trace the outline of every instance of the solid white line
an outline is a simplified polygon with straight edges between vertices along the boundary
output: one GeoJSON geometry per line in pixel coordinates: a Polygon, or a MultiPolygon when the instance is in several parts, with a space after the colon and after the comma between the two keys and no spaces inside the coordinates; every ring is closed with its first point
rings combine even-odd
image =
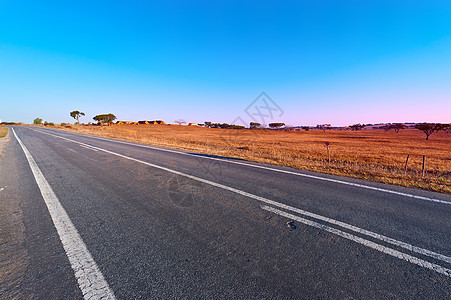
{"type": "Polygon", "coordinates": [[[12,128],[15,137],[22,148],[27,159],[43,198],[46,204],[55,227],[62,243],[64,249],[74,272],[84,299],[115,299],[114,295],[105,279],[80,236],[78,232],[47,181],[30,153],[12,128]]]}
{"type": "MultiPolygon", "coordinates": [[[[190,156],[206,159],[215,160],[223,162],[267,170],[282,173],[314,179],[319,180],[341,184],[361,188],[403,196],[411,198],[429,201],[438,203],[451,205],[451,201],[447,201],[438,199],[421,196],[385,189],[350,182],[323,177],[295,172],[286,170],[279,169],[258,165],[212,157],[197,155],[189,153],[146,145],[135,143],[122,141],[100,137],[88,135],[83,135],[83,136],[96,139],[112,142],[135,146],[145,148],[167,152],[190,156]]],[[[44,133],[43,131],[40,132],[44,133]]]]}
{"type": "MultiPolygon", "coordinates": [[[[420,254],[438,259],[451,264],[451,258],[447,256],[425,249],[411,245],[407,243],[390,238],[346,223],[332,219],[306,211],[287,205],[259,196],[208,180],[174,170],[137,159],[97,147],[91,146],[96,149],[103,152],[146,165],[172,173],[178,175],[182,176],[216,187],[250,198],[254,199],[267,204],[295,212],[345,228],[359,233],[364,234],[383,241],[409,250],[420,254]]],[[[46,133],[47,134],[81,145],[86,145],[86,144],[63,137],[46,133]]]]}
{"type": "Polygon", "coordinates": [[[379,234],[357,227],[349,224],[326,217],[316,214],[297,208],[289,206],[285,206],[284,209],[291,211],[332,224],[342,227],[355,232],[375,238],[385,242],[408,250],[414,252],[437,259],[451,264],[451,257],[444,255],[425,249],[416,246],[379,234]]]}
{"type": "Polygon", "coordinates": [[[292,219],[307,225],[324,230],[347,239],[358,243],[381,252],[392,256],[409,262],[445,275],[451,278],[451,270],[443,267],[418,258],[401,252],[376,243],[353,235],[331,227],[309,220],[293,215],[271,207],[267,206],[262,206],[262,209],[290,219],[292,219]]]}

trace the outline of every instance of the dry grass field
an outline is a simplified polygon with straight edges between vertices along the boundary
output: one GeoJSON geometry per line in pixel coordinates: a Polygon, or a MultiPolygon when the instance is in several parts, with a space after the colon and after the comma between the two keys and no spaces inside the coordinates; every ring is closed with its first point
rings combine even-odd
{"type": "Polygon", "coordinates": [[[247,130],[217,129],[171,125],[128,125],[99,127],[95,126],[78,126],[72,125],[71,128],[64,127],[60,129],[75,131],[81,133],[185,150],[214,155],[231,157],[292,167],[302,169],[371,180],[387,183],[420,188],[445,193],[451,193],[451,133],[443,132],[432,134],[427,141],[424,133],[415,129],[401,130],[398,134],[393,131],[375,130],[350,131],[330,130],[324,132],[319,130],[301,131],[247,130]],[[425,173],[423,178],[422,169],[423,154],[426,156],[425,173]],[[328,160],[326,142],[329,142],[330,156],[330,164],[328,160]],[[410,155],[406,173],[404,169],[407,155],[410,155]]]}

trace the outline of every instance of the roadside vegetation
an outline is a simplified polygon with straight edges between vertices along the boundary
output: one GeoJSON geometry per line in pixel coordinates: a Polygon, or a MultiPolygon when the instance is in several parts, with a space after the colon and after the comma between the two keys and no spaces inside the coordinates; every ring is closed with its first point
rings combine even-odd
{"type": "Polygon", "coordinates": [[[78,125],[79,124],[80,124],[79,118],[86,115],[84,114],[86,113],[81,112],[77,110],[70,112],[70,116],[76,120],[78,125]]]}
{"type": "Polygon", "coordinates": [[[1,138],[5,137],[8,132],[8,129],[9,128],[5,127],[0,126],[0,138],[1,138]]]}
{"type": "MultiPolygon", "coordinates": [[[[380,129],[364,130],[362,125],[356,124],[350,131],[326,129],[331,126],[324,126],[317,130],[288,131],[264,129],[245,130],[210,128],[195,126],[153,125],[80,126],[56,126],[62,129],[87,134],[153,145],[193,151],[206,154],[239,158],[258,162],[262,162],[337,175],[341,175],[399,185],[424,189],[451,194],[451,152],[448,148],[451,144],[451,134],[445,130],[437,131],[426,141],[424,131],[415,129],[391,130],[380,129]]],[[[259,127],[254,123],[254,129],[259,127]]]]}

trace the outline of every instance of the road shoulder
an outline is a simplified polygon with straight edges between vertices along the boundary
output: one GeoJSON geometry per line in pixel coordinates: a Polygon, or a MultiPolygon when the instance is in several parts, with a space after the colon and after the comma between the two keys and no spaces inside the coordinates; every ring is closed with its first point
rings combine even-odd
{"type": "Polygon", "coordinates": [[[8,128],[8,131],[5,137],[1,138],[0,139],[0,161],[1,161],[4,155],[5,150],[8,143],[10,139],[10,131],[8,128]]]}
{"type": "Polygon", "coordinates": [[[13,160],[3,160],[6,151],[6,147],[10,139],[9,130],[7,135],[0,139],[0,236],[0,294],[9,299],[17,299],[26,298],[21,288],[28,265],[28,256],[25,247],[25,227],[23,221],[23,213],[19,197],[15,192],[17,187],[17,175],[13,160]]]}

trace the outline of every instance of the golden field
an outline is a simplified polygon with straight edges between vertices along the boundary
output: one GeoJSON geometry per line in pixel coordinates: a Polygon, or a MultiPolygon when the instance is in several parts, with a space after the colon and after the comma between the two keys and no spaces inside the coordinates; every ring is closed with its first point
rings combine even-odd
{"type": "Polygon", "coordinates": [[[72,125],[67,127],[54,127],[86,134],[153,145],[193,151],[207,154],[239,158],[253,161],[262,162],[331,174],[360,178],[387,183],[419,188],[445,193],[451,193],[451,133],[441,132],[432,134],[427,141],[423,132],[415,129],[402,130],[398,133],[376,129],[359,131],[329,130],[292,131],[217,129],[192,126],[164,125],[126,125],[100,126],[80,126],[72,125]],[[425,177],[422,176],[422,155],[426,156],[425,177]],[[404,168],[408,153],[410,157],[406,174],[404,168]],[[326,142],[329,142],[330,156],[330,164],[328,160],[326,142]]]}

